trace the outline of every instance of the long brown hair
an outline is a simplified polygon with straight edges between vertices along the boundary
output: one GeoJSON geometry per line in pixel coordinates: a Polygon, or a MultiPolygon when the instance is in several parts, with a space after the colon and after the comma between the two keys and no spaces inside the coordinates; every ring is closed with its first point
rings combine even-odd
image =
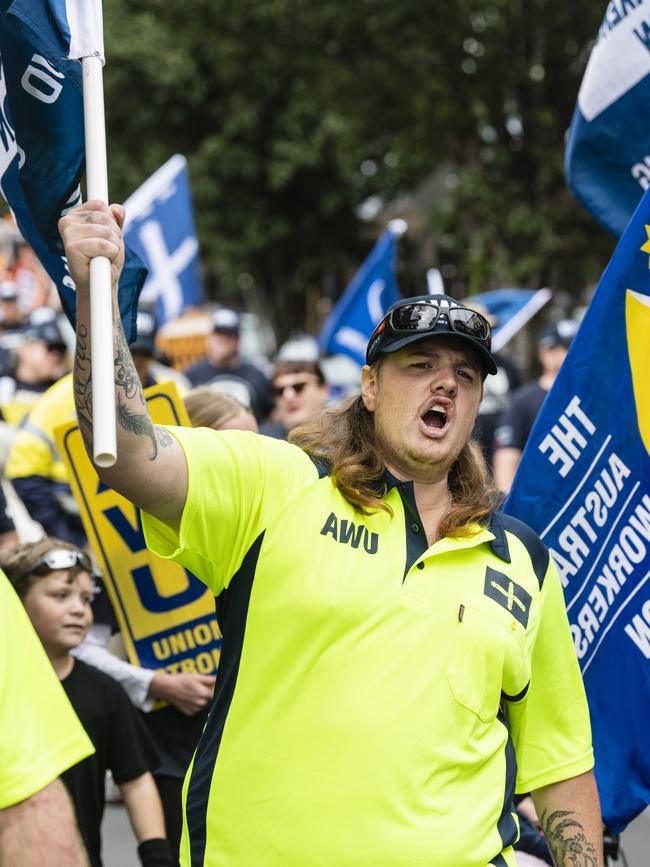
{"type": "MultiPolygon", "coordinates": [[[[306,423],[294,429],[288,439],[306,451],[315,461],[327,464],[331,479],[345,499],[360,513],[366,515],[379,510],[392,511],[382,499],[386,489],[383,481],[384,463],[377,440],[372,413],[366,409],[362,399],[359,395],[314,416],[306,423]]],[[[452,500],[449,509],[442,519],[438,531],[441,536],[464,537],[474,533],[476,523],[484,523],[494,507],[496,496],[480,447],[471,439],[465,445],[449,471],[448,484],[452,500]]]]}

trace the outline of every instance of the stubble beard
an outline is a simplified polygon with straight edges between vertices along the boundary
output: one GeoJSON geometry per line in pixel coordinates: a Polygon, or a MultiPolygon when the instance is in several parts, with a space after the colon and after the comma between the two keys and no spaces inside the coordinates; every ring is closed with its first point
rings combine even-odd
{"type": "Polygon", "coordinates": [[[401,449],[391,442],[391,438],[384,436],[379,428],[376,433],[379,449],[385,462],[396,468],[413,480],[425,483],[433,483],[448,475],[449,471],[457,459],[466,443],[462,443],[452,452],[445,452],[437,460],[423,448],[419,450],[407,445],[401,449]]]}

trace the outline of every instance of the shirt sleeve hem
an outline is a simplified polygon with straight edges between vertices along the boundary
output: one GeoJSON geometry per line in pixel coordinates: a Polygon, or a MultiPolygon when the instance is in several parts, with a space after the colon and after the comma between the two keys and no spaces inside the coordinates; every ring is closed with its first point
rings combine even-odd
{"type": "Polygon", "coordinates": [[[184,445],[182,438],[176,435],[176,429],[170,425],[164,428],[174,436],[184,453],[187,465],[187,494],[178,532],[162,522],[146,511],[141,510],[143,531],[147,547],[155,554],[163,559],[176,560],[186,549],[186,526],[191,525],[194,511],[190,488],[192,484],[192,470],[190,456],[184,445]]]}
{"type": "Polygon", "coordinates": [[[88,737],[83,737],[71,738],[63,744],[54,752],[45,757],[36,767],[31,768],[29,774],[21,774],[11,781],[5,783],[0,790],[0,810],[19,803],[31,797],[58,778],[62,773],[94,753],[94,748],[88,737]]]}
{"type": "Polygon", "coordinates": [[[516,793],[521,794],[531,792],[543,787],[575,777],[592,770],[594,766],[593,750],[591,749],[579,758],[544,770],[544,772],[530,777],[517,779],[516,793]]]}

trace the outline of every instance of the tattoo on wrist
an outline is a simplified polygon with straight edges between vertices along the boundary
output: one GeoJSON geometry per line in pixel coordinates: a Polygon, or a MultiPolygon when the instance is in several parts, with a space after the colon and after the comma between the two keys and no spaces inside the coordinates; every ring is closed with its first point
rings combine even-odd
{"type": "Polygon", "coordinates": [[[574,816],[573,811],[555,811],[549,814],[544,810],[541,817],[541,823],[548,845],[557,867],[598,867],[598,857],[595,847],[586,837],[583,826],[574,816]]]}

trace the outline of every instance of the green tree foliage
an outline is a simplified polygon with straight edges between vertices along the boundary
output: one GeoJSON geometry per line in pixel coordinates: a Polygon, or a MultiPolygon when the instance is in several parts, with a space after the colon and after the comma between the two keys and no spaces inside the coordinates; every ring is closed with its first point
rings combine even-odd
{"type": "MultiPolygon", "coordinates": [[[[446,273],[459,293],[499,285],[550,285],[573,291],[596,279],[611,249],[611,242],[570,197],[562,175],[564,141],[589,47],[604,9],[586,0],[563,3],[553,0],[465,0],[444,4],[428,0],[210,0],[105,0],[107,66],[105,71],[112,196],[123,199],[174,152],[184,153],[189,159],[203,263],[221,300],[237,294],[251,295],[273,315],[281,333],[303,322],[305,289],[326,284],[340,291],[379,231],[357,217],[359,204],[371,197],[388,203],[439,174],[441,194],[425,206],[423,235],[433,237],[446,273]]],[[[423,271],[435,262],[417,260],[417,242],[404,247],[416,260],[404,267],[423,271]]]]}

